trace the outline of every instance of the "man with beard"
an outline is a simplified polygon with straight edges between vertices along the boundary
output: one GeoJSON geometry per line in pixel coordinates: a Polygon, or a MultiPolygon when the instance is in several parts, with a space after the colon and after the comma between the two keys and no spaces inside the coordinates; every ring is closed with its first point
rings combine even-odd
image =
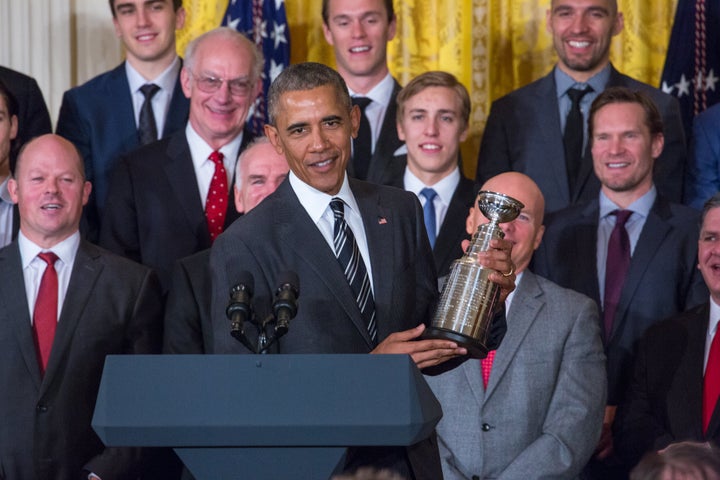
{"type": "Polygon", "coordinates": [[[659,192],[672,201],[680,201],[686,157],[685,137],[677,101],[669,95],[620,73],[610,64],[609,55],[611,39],[623,30],[623,16],[618,10],[616,0],[552,0],[545,20],[558,56],[558,63],[548,75],[501,98],[493,103],[482,140],[477,166],[476,182],[481,184],[497,174],[507,171],[517,171],[527,174],[538,184],[546,200],[546,213],[595,198],[600,185],[593,172],[587,132],[588,109],[595,98],[608,87],[623,86],[647,93],[659,108],[666,129],[663,152],[655,163],[654,181],[659,192]]]}
{"type": "MultiPolygon", "coordinates": [[[[611,466],[612,442],[610,431],[617,405],[621,402],[629,380],[636,342],[651,324],[705,300],[708,295],[696,266],[698,213],[691,208],[671,202],[659,192],[653,181],[653,167],[664,148],[663,124],[657,108],[648,95],[620,87],[605,89],[593,103],[589,113],[589,136],[595,174],[602,184],[599,196],[587,204],[572,207],[548,216],[544,239],[534,258],[534,272],[568,288],[572,288],[593,298],[601,308],[608,375],[608,402],[603,433],[594,459],[611,466]]],[[[617,478],[605,472],[596,478],[617,478]]]]}

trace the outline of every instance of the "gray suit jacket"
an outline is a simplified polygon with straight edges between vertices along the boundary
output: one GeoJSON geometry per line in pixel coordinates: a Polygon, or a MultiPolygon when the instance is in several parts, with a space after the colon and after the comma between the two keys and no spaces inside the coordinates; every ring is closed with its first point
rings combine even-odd
{"type": "MultiPolygon", "coordinates": [[[[483,137],[478,159],[476,180],[480,185],[495,175],[508,171],[517,171],[527,174],[537,183],[545,198],[546,211],[550,212],[595,198],[599,190],[600,184],[594,173],[589,148],[585,152],[579,173],[579,179],[572,195],[569,188],[555,82],[552,70],[548,75],[499,99],[493,103],[483,137]]],[[[661,156],[655,161],[654,180],[659,192],[672,201],[681,202],[686,153],[685,137],[677,99],[654,88],[620,73],[613,68],[607,86],[623,86],[647,93],[656,104],[663,118],[665,137],[665,144],[661,156]]]]}
{"type": "MultiPolygon", "coordinates": [[[[255,286],[253,304],[258,320],[271,313],[278,272],[293,271],[297,273],[300,284],[297,316],[291,322],[289,332],[279,340],[278,353],[369,353],[374,347],[351,289],[332,250],[299,201],[289,182],[285,180],[277,190],[251,211],[239,219],[217,238],[211,250],[211,267],[213,287],[212,314],[214,353],[248,353],[247,349],[230,336],[230,326],[225,314],[230,288],[238,281],[238,272],[245,270],[253,274],[255,286]]],[[[420,205],[414,194],[398,189],[350,179],[350,186],[359,206],[367,238],[372,268],[374,298],[379,342],[392,333],[411,328],[428,321],[437,293],[437,281],[420,205]]],[[[407,450],[416,480],[435,480],[441,476],[436,446],[425,440],[407,450]]],[[[404,456],[404,449],[395,449],[390,457],[399,459],[404,456]]]]}
{"type": "Polygon", "coordinates": [[[470,359],[455,369],[435,377],[425,377],[442,405],[444,415],[437,429],[443,472],[445,480],[546,478],[561,479],[576,478],[595,448],[601,431],[606,391],[604,357],[598,324],[597,308],[589,298],[558,286],[525,269],[507,316],[507,332],[496,354],[487,388],[483,387],[480,363],[470,359]]]}
{"type": "Polygon", "coordinates": [[[45,375],[41,377],[36,355],[18,244],[14,242],[0,252],[0,392],[0,479],[79,480],[82,470],[92,471],[105,480],[137,478],[139,463],[139,449],[105,447],[90,426],[106,354],[157,354],[160,350],[162,318],[162,301],[157,277],[148,269],[82,241],[78,250],[45,375]]]}

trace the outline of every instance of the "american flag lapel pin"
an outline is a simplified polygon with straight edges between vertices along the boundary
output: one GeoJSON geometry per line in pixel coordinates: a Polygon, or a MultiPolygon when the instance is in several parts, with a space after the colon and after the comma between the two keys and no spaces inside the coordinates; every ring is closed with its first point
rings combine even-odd
{"type": "Polygon", "coordinates": [[[378,223],[379,225],[383,225],[387,224],[387,219],[383,216],[378,216],[378,223]]]}

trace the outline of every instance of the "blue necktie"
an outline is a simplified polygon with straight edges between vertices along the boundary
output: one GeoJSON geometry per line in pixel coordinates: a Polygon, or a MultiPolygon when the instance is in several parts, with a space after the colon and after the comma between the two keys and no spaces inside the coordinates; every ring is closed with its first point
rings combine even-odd
{"type": "Polygon", "coordinates": [[[426,200],[425,204],[423,208],[424,212],[424,220],[431,248],[434,248],[436,237],[436,214],[434,204],[434,199],[437,195],[437,192],[431,188],[424,188],[420,193],[426,200]]]}

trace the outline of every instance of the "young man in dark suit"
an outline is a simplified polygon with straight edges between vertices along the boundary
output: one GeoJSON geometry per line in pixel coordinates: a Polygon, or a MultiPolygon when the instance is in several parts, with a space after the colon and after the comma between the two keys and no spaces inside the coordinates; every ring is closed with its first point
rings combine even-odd
{"type": "Polygon", "coordinates": [[[78,229],[82,210],[89,197],[91,184],[85,180],[82,161],[75,147],[64,138],[47,134],[29,142],[21,152],[9,186],[10,192],[20,211],[20,232],[16,241],[0,251],[0,361],[3,366],[0,370],[0,454],[3,478],[73,480],[84,478],[108,480],[137,478],[141,463],[141,450],[134,448],[106,448],[90,426],[106,354],[147,354],[159,352],[162,326],[162,300],[157,277],[147,268],[105,251],[81,239],[78,229]]]}

